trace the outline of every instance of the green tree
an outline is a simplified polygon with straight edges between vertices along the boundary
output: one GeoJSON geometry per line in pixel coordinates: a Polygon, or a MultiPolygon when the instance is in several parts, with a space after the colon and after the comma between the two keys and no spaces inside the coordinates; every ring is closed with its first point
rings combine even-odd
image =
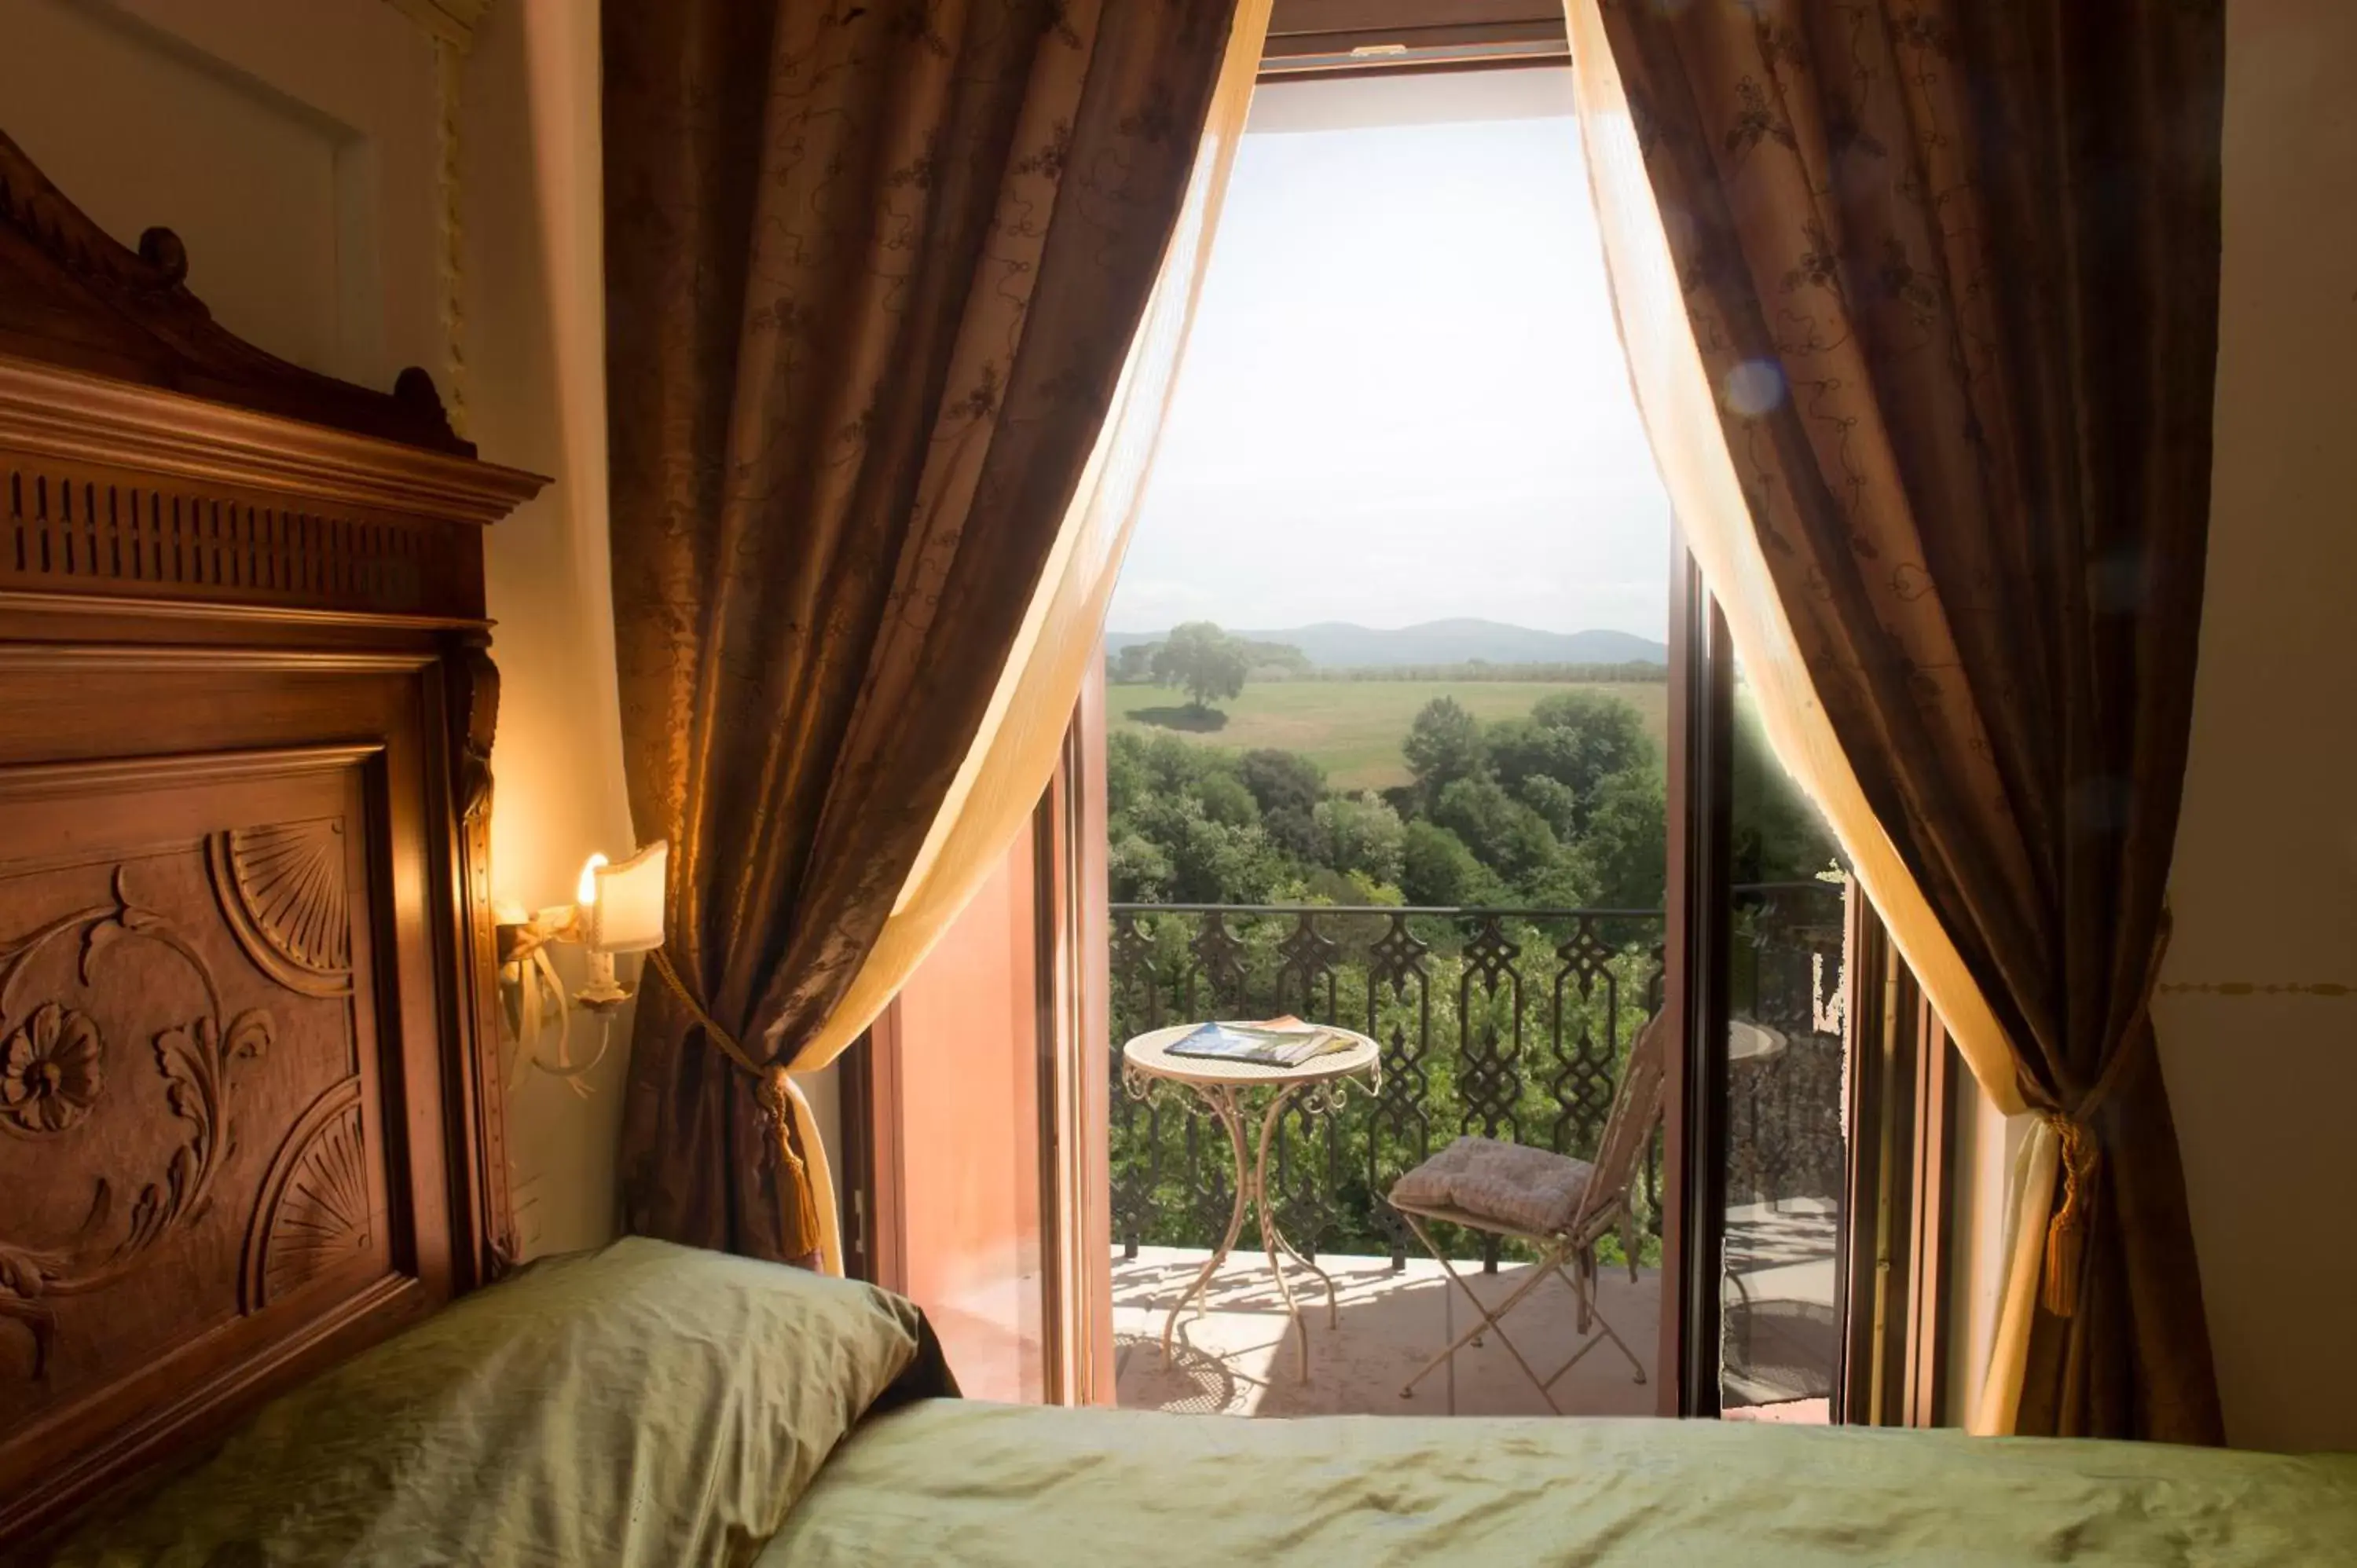
{"type": "Polygon", "coordinates": [[[1313,761],[1294,752],[1263,747],[1244,753],[1239,763],[1241,779],[1259,805],[1261,820],[1272,841],[1290,854],[1304,860],[1318,859],[1319,841],[1313,812],[1327,790],[1323,772],[1313,761]]]}
{"type": "Polygon", "coordinates": [[[1614,774],[1600,785],[1580,844],[1594,877],[1597,901],[1609,908],[1654,908],[1663,904],[1666,883],[1666,801],[1663,777],[1658,769],[1649,768],[1614,774]]]}
{"type": "Polygon", "coordinates": [[[1125,816],[1134,803],[1144,797],[1151,787],[1148,741],[1135,734],[1125,730],[1115,730],[1107,737],[1105,779],[1107,814],[1114,822],[1125,816]]]}
{"type": "Polygon", "coordinates": [[[1278,888],[1298,879],[1298,863],[1270,840],[1260,821],[1260,810],[1232,754],[1165,736],[1149,738],[1117,731],[1107,741],[1109,881],[1118,902],[1267,903],[1278,888]]]}
{"type": "Polygon", "coordinates": [[[1494,876],[1455,833],[1426,820],[1405,823],[1403,838],[1402,889],[1411,904],[1445,907],[1481,905],[1491,902],[1499,890],[1494,876]]]}
{"type": "Polygon", "coordinates": [[[1543,815],[1509,794],[1495,779],[1486,777],[1456,779],[1442,790],[1431,811],[1431,822],[1450,832],[1504,882],[1527,893],[1563,856],[1563,845],[1543,815]]]}
{"type": "Polygon", "coordinates": [[[1208,769],[1196,779],[1192,795],[1201,805],[1207,817],[1224,825],[1242,827],[1261,823],[1261,808],[1244,781],[1235,774],[1223,769],[1208,769]]]}
{"type": "Polygon", "coordinates": [[[1487,764],[1480,722],[1466,708],[1450,696],[1433,698],[1416,715],[1403,744],[1403,752],[1424,800],[1429,805],[1451,783],[1482,775],[1487,764]]]}
{"type": "Polygon", "coordinates": [[[1550,779],[1570,789],[1573,799],[1573,832],[1584,827],[1603,780],[1615,775],[1656,765],[1655,750],[1640,711],[1618,697],[1584,690],[1553,693],[1535,703],[1529,718],[1503,720],[1490,725],[1484,736],[1486,754],[1500,782],[1517,797],[1531,799],[1525,785],[1533,779],[1550,779]]]}
{"type": "Polygon", "coordinates": [[[1375,884],[1400,885],[1404,869],[1405,826],[1396,811],[1371,791],[1352,796],[1339,796],[1318,802],[1313,811],[1318,840],[1317,858],[1327,867],[1340,874],[1361,875],[1375,884]]]}
{"type": "Polygon", "coordinates": [[[1177,872],[1171,857],[1160,845],[1141,832],[1134,830],[1108,838],[1107,874],[1110,900],[1118,903],[1170,902],[1170,889],[1177,872]]]}
{"type": "Polygon", "coordinates": [[[1561,839],[1569,842],[1578,835],[1581,814],[1579,799],[1571,787],[1546,774],[1533,774],[1523,778],[1512,791],[1513,797],[1540,814],[1561,839]]]}
{"type": "Polygon", "coordinates": [[[1526,781],[1536,777],[1553,779],[1570,789],[1582,771],[1576,736],[1539,724],[1528,716],[1492,721],[1483,732],[1484,752],[1495,774],[1508,789],[1519,791],[1526,781]]]}
{"type": "Polygon", "coordinates": [[[1290,809],[1308,814],[1325,795],[1326,782],[1323,772],[1314,761],[1297,753],[1273,748],[1261,748],[1245,752],[1239,760],[1240,775],[1265,814],[1290,809]]]}
{"type": "Polygon", "coordinates": [[[1194,707],[1206,710],[1213,701],[1240,695],[1250,667],[1246,645],[1209,621],[1182,623],[1152,653],[1149,668],[1158,682],[1185,689],[1194,707]]]}
{"type": "Polygon", "coordinates": [[[1173,818],[1161,825],[1171,841],[1173,866],[1172,898],[1178,902],[1254,904],[1272,901],[1287,871],[1258,824],[1238,825],[1210,820],[1197,800],[1189,799],[1179,801],[1173,818]]]}
{"type": "Polygon", "coordinates": [[[1125,646],[1109,656],[1108,677],[1114,683],[1129,684],[1142,683],[1151,678],[1153,655],[1159,644],[1139,643],[1125,646]]]}
{"type": "MultiPolygon", "coordinates": [[[[1577,689],[1544,696],[1533,707],[1532,719],[1544,727],[1572,732],[1581,738],[1582,753],[1595,778],[1656,761],[1653,743],[1645,729],[1643,716],[1634,705],[1620,696],[1589,690],[1577,689]]],[[[1568,779],[1577,788],[1580,780],[1568,779]]]]}

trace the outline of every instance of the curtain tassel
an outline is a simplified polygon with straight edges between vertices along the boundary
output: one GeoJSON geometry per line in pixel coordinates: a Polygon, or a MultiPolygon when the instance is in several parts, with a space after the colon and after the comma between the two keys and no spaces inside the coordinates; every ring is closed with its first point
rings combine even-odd
{"type": "Polygon", "coordinates": [[[795,1146],[792,1091],[785,1067],[772,1064],[761,1076],[759,1097],[771,1122],[781,1163],[791,1178],[791,1199],[797,1206],[801,1236],[815,1245],[822,1233],[813,1186],[803,1158],[795,1146]]]}
{"type": "Polygon", "coordinates": [[[647,953],[651,967],[669,986],[709,1037],[742,1070],[756,1080],[759,1100],[770,1124],[789,1192],[784,1197],[799,1225],[798,1239],[805,1251],[820,1249],[823,1236],[813,1187],[803,1157],[795,1145],[794,1092],[785,1065],[758,1062],[731,1034],[719,1024],[678,975],[663,948],[657,948],[647,953]]]}
{"type": "Polygon", "coordinates": [[[2062,1198],[2048,1227],[2040,1303],[2050,1315],[2067,1319],[2075,1316],[2078,1307],[2079,1284],[2100,1156],[2093,1133],[2081,1121],[2057,1112],[2045,1119],[2060,1142],[2063,1180],[2062,1198]]]}

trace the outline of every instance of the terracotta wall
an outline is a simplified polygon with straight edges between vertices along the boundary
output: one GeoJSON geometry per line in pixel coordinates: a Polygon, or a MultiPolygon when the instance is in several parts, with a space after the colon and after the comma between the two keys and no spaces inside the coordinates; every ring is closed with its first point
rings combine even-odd
{"type": "Polygon", "coordinates": [[[968,1397],[1036,1403],[1043,1392],[1041,1156],[1034,842],[1028,829],[911,978],[877,1029],[877,1101],[886,1129],[877,1141],[881,1220],[897,1238],[879,1259],[878,1280],[923,1305],[968,1397]]]}

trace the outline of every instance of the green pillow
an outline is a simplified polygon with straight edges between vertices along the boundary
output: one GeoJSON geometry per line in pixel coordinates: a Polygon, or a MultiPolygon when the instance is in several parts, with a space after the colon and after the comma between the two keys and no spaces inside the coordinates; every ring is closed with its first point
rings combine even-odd
{"type": "Polygon", "coordinates": [[[268,1405],[217,1454],[132,1509],[87,1525],[57,1560],[65,1564],[167,1563],[224,1568],[282,1563],[683,1565],[744,1562],[770,1536],[837,1442],[918,1356],[922,1325],[912,1305],[874,1288],[781,1266],[630,1238],[595,1252],[549,1259],[464,1300],[268,1405]]]}

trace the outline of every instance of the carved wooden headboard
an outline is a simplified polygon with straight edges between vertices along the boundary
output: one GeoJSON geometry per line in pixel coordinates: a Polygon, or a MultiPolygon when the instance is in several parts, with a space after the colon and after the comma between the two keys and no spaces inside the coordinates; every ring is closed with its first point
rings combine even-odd
{"type": "Polygon", "coordinates": [[[0,1549],[200,1444],[256,1401],[487,1280],[512,1255],[493,1036],[487,854],[488,757],[497,697],[483,600],[482,532],[544,481],[474,460],[420,371],[383,395],[297,369],[236,339],[185,289],[178,242],[152,230],[134,254],[96,229],[0,134],[0,1549]]]}

